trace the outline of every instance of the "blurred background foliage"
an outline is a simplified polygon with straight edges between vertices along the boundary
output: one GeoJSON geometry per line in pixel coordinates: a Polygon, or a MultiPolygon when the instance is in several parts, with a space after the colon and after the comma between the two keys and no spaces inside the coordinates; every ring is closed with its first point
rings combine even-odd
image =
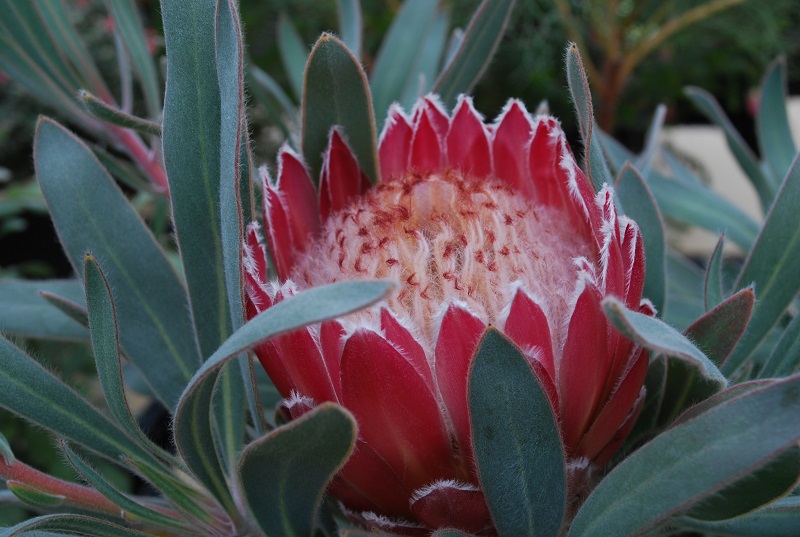
{"type": "MultiPolygon", "coordinates": [[[[603,120],[606,128],[627,147],[639,151],[656,105],[667,105],[667,123],[706,122],[682,93],[686,85],[700,86],[716,96],[736,126],[755,150],[751,98],[767,64],[780,53],[788,59],[789,94],[800,94],[800,11],[795,0],[742,0],[698,2],[694,0],[531,0],[519,2],[506,35],[490,67],[474,91],[476,107],[490,118],[496,117],[509,97],[519,97],[532,110],[545,99],[554,115],[560,117],[573,147],[581,147],[562,66],[564,45],[568,40],[579,40],[586,58],[597,67],[601,76],[592,81],[597,108],[614,112],[603,120]],[[603,71],[618,65],[625,54],[660,31],[658,22],[668,21],[702,4],[726,4],[715,12],[665,39],[632,68],[630,75],[611,102],[603,102],[603,71]]],[[[41,113],[55,114],[0,71],[0,277],[47,278],[70,276],[71,270],[61,251],[33,174],[31,147],[36,116],[41,113]]],[[[276,43],[276,24],[283,13],[294,23],[304,43],[310,47],[322,31],[338,31],[336,0],[239,0],[251,62],[267,72],[285,89],[291,86],[276,43]]],[[[68,0],[76,25],[115,94],[119,80],[114,41],[102,0],[68,0]]],[[[25,344],[38,357],[47,358],[67,382],[100,404],[92,358],[86,345],[38,342],[25,344]]],[[[38,468],[58,476],[71,474],[44,431],[27,426],[0,410],[0,432],[11,440],[13,451],[38,468]]],[[[362,1],[364,28],[362,59],[369,73],[375,54],[402,2],[398,0],[362,1]]],[[[270,162],[284,138],[259,100],[251,98],[250,120],[257,162],[270,162]]],[[[163,54],[158,0],[138,1],[156,55],[163,54]]],[[[441,0],[451,19],[451,27],[464,27],[480,0],[441,0]]],[[[141,207],[167,244],[170,239],[165,204],[151,201],[141,207]]],[[[17,521],[24,513],[0,509],[0,524],[17,521]]],[[[143,110],[138,101],[133,110],[143,110]]]]}

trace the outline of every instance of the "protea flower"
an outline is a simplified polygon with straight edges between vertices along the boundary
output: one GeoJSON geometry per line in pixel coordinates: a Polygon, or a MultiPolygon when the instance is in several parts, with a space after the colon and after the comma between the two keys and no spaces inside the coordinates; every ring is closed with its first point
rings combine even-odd
{"type": "Polygon", "coordinates": [[[618,334],[605,319],[600,302],[611,294],[631,308],[652,314],[652,307],[642,297],[645,258],[638,225],[616,214],[611,187],[605,186],[597,194],[577,164],[557,120],[547,115],[531,116],[520,101],[511,100],[493,124],[485,124],[467,96],[460,98],[451,118],[434,95],[419,100],[409,117],[394,104],[378,143],[382,181],[373,188],[364,178],[342,132],[332,129],[317,192],[300,157],[286,146],[281,150],[276,184],[262,168],[267,243],[280,281],[267,282],[265,254],[257,224],[250,225],[246,248],[247,288],[252,315],[303,289],[344,279],[390,278],[402,283],[393,295],[377,308],[275,338],[257,349],[259,359],[284,398],[283,411],[292,420],[323,401],[334,401],[349,409],[358,421],[359,438],[354,452],[330,489],[357,521],[389,532],[415,534],[446,526],[480,534],[494,531],[475,470],[467,401],[468,369],[488,325],[499,328],[524,354],[548,394],[558,420],[569,467],[585,470],[604,466],[627,436],[642,404],[647,360],[646,353],[618,334]]]}

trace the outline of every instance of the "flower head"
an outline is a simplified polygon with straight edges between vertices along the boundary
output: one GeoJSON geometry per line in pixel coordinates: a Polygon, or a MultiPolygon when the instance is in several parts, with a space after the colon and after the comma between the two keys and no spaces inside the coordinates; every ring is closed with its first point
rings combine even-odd
{"type": "Polygon", "coordinates": [[[331,485],[331,491],[361,523],[395,533],[422,533],[445,525],[471,532],[493,531],[475,471],[467,399],[468,368],[488,324],[499,328],[525,355],[553,405],[568,460],[579,468],[603,466],[624,441],[642,404],[647,360],[645,352],[620,336],[608,323],[600,306],[604,296],[613,295],[632,308],[652,314],[652,306],[641,298],[644,275],[643,239],[635,223],[616,214],[612,189],[604,186],[597,195],[575,161],[557,121],[548,115],[531,116],[519,101],[510,101],[494,124],[486,125],[468,97],[461,97],[451,117],[433,95],[420,99],[409,117],[397,106],[392,107],[378,146],[382,181],[372,188],[366,180],[341,131],[331,131],[317,193],[300,158],[286,146],[280,152],[277,184],[263,171],[267,241],[280,281],[267,283],[265,253],[257,224],[249,227],[245,261],[251,312],[255,314],[302,289],[346,279],[391,278],[402,283],[396,292],[376,308],[280,336],[259,347],[257,355],[284,398],[283,412],[294,419],[323,401],[336,401],[354,413],[360,432],[354,453],[331,485]]]}

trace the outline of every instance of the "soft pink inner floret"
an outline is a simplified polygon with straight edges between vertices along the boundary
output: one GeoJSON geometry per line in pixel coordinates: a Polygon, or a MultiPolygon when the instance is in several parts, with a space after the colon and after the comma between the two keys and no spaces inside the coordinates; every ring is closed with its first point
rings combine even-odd
{"type": "MultiPolygon", "coordinates": [[[[576,273],[575,258],[593,259],[592,249],[579,232],[572,230],[558,210],[533,204],[505,184],[493,179],[467,178],[456,170],[426,174],[411,173],[378,186],[330,217],[323,227],[321,235],[298,262],[290,277],[301,289],[349,279],[388,278],[401,282],[401,286],[388,300],[389,307],[399,319],[419,337],[429,356],[434,347],[441,313],[448,303],[459,301],[486,323],[498,325],[519,286],[543,306],[550,322],[553,338],[559,337],[557,327],[568,320],[570,299],[575,289],[576,273]]],[[[562,342],[553,340],[554,348],[560,348],[562,342]]]]}

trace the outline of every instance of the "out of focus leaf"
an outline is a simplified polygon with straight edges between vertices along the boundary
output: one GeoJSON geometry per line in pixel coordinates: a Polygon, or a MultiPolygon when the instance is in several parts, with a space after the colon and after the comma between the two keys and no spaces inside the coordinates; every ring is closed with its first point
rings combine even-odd
{"type": "Polygon", "coordinates": [[[641,175],[647,176],[651,170],[653,161],[659,149],[661,135],[667,111],[667,107],[663,104],[659,104],[656,109],[645,139],[644,147],[636,162],[636,169],[640,171],[641,175]]]}
{"type": "Polygon", "coordinates": [[[795,376],[748,392],[728,400],[661,434],[634,452],[611,471],[590,494],[575,518],[569,533],[570,537],[597,535],[635,535],[654,529],[668,520],[687,511],[748,474],[762,468],[797,443],[800,438],[800,377],[795,376]]]}
{"type": "Polygon", "coordinates": [[[25,281],[18,280],[1,280],[0,286],[0,332],[34,338],[73,340],[80,341],[87,340],[89,332],[72,318],[52,306],[40,295],[40,291],[47,291],[63,297],[79,304],[84,304],[83,293],[80,283],[76,280],[25,281]]]}
{"type": "Polygon", "coordinates": [[[800,496],[791,496],[779,500],[746,516],[723,522],[707,522],[685,518],[678,520],[681,527],[688,529],[725,537],[754,537],[758,536],[781,537],[796,537],[798,527],[800,527],[800,496]]]}
{"type": "Polygon", "coordinates": [[[390,104],[398,100],[406,87],[418,79],[418,72],[414,67],[419,63],[424,46],[425,38],[436,16],[440,0],[406,0],[393,20],[376,56],[370,79],[370,85],[377,124],[382,125],[390,104]]]}
{"type": "Polygon", "coordinates": [[[459,94],[469,93],[484,73],[504,34],[517,0],[483,0],[476,10],[472,17],[457,51],[434,85],[433,91],[439,94],[447,106],[454,107],[459,94]]]}
{"type": "Polygon", "coordinates": [[[762,208],[766,211],[770,206],[777,190],[776,184],[773,184],[768,176],[764,174],[755,155],[733,125],[715,98],[709,93],[699,88],[693,87],[686,87],[684,92],[697,108],[713,122],[720,127],[725,135],[728,145],[736,159],[757,191],[760,199],[762,208]]]}
{"type": "MultiPolygon", "coordinates": [[[[430,91],[438,73],[440,63],[447,35],[450,19],[446,12],[437,12],[427,26],[427,31],[420,45],[419,52],[400,95],[396,98],[406,110],[412,109],[416,101],[425,94],[430,91]]],[[[380,117],[385,117],[387,109],[376,113],[380,117]]]]}
{"type": "Polygon", "coordinates": [[[266,535],[279,536],[310,535],[314,529],[316,516],[327,485],[347,459],[355,444],[357,433],[356,421],[348,411],[332,403],[323,403],[301,417],[256,440],[247,446],[241,456],[238,473],[245,499],[258,525],[266,535]]]}
{"type": "Polygon", "coordinates": [[[564,452],[556,418],[548,398],[527,362],[518,349],[494,329],[489,329],[484,336],[471,367],[468,387],[469,409],[479,480],[495,525],[500,535],[556,535],[565,513],[567,486],[567,472],[564,452]]]}
{"type": "Polygon", "coordinates": [[[134,0],[106,0],[105,3],[114,20],[115,26],[119,33],[130,57],[134,68],[141,82],[142,91],[147,105],[148,114],[150,119],[156,121],[160,119],[162,90],[159,80],[157,70],[146,41],[146,33],[139,14],[139,7],[134,0]]]}
{"type": "Polygon", "coordinates": [[[111,155],[111,154],[96,145],[90,148],[103,167],[105,167],[112,176],[136,191],[153,191],[153,185],[136,167],[129,162],[111,155]]]}
{"type": "Polygon", "coordinates": [[[360,0],[337,0],[339,19],[339,29],[342,40],[345,44],[357,58],[361,58],[362,30],[362,17],[360,0]]]}
{"type": "Polygon", "coordinates": [[[83,143],[51,119],[41,119],[38,125],[34,149],[34,161],[38,177],[60,239],[77,274],[82,276],[84,255],[88,251],[103,263],[109,283],[114,290],[120,326],[120,339],[128,357],[141,371],[161,401],[169,408],[173,408],[183,387],[199,364],[196,344],[186,306],[187,298],[182,283],[150,232],[110,177],[83,143]]]}
{"type": "Polygon", "coordinates": [[[15,537],[23,534],[27,535],[34,531],[43,532],[63,532],[67,534],[74,534],[92,537],[147,537],[148,534],[131,529],[97,518],[84,515],[72,514],[49,514],[30,519],[9,528],[0,528],[0,537],[15,537]]]}
{"type": "Polygon", "coordinates": [[[323,34],[313,48],[305,71],[302,118],[302,142],[303,156],[309,167],[312,180],[319,181],[323,153],[327,147],[330,130],[335,125],[341,126],[362,170],[373,183],[379,180],[375,119],[367,80],[359,62],[340,40],[329,34],[323,34]]]}
{"type": "Polygon", "coordinates": [[[704,283],[704,304],[707,311],[712,309],[722,302],[724,295],[722,279],[722,258],[725,234],[722,234],[719,239],[712,253],[706,268],[704,283]]]}
{"type": "Polygon", "coordinates": [[[751,322],[740,343],[725,365],[724,370],[729,375],[743,364],[778,320],[800,290],[800,228],[797,224],[797,209],[800,205],[800,158],[795,158],[791,168],[784,181],[766,218],[761,232],[755,244],[748,254],[734,289],[754,284],[758,299],[751,322]]]}
{"type": "Polygon", "coordinates": [[[657,354],[661,354],[682,360],[688,363],[710,382],[716,383],[719,389],[727,387],[727,381],[713,362],[684,336],[659,319],[629,310],[616,298],[609,296],[604,299],[603,304],[604,311],[614,327],[629,339],[657,354]]]}
{"type": "Polygon", "coordinates": [[[628,163],[622,169],[618,175],[615,185],[615,190],[627,215],[637,223],[642,233],[646,258],[646,271],[643,295],[651,301],[657,310],[663,313],[666,300],[666,256],[664,223],[655,200],[640,173],[628,163]]]}
{"type": "Polygon", "coordinates": [[[786,106],[787,95],[786,64],[785,58],[781,57],[771,63],[761,83],[761,92],[756,123],[757,136],[760,152],[769,168],[773,185],[777,188],[790,168],[797,153],[797,149],[793,141],[786,106]]]}
{"type": "Polygon", "coordinates": [[[783,332],[780,339],[768,358],[759,374],[761,378],[786,376],[796,371],[800,363],[800,315],[796,314],[792,320],[783,332]]]}
{"type": "Polygon", "coordinates": [[[293,23],[285,14],[281,14],[278,20],[277,29],[277,42],[283,66],[288,76],[291,87],[298,101],[302,99],[303,95],[303,81],[304,71],[309,54],[308,47],[303,41],[293,23]]]}

